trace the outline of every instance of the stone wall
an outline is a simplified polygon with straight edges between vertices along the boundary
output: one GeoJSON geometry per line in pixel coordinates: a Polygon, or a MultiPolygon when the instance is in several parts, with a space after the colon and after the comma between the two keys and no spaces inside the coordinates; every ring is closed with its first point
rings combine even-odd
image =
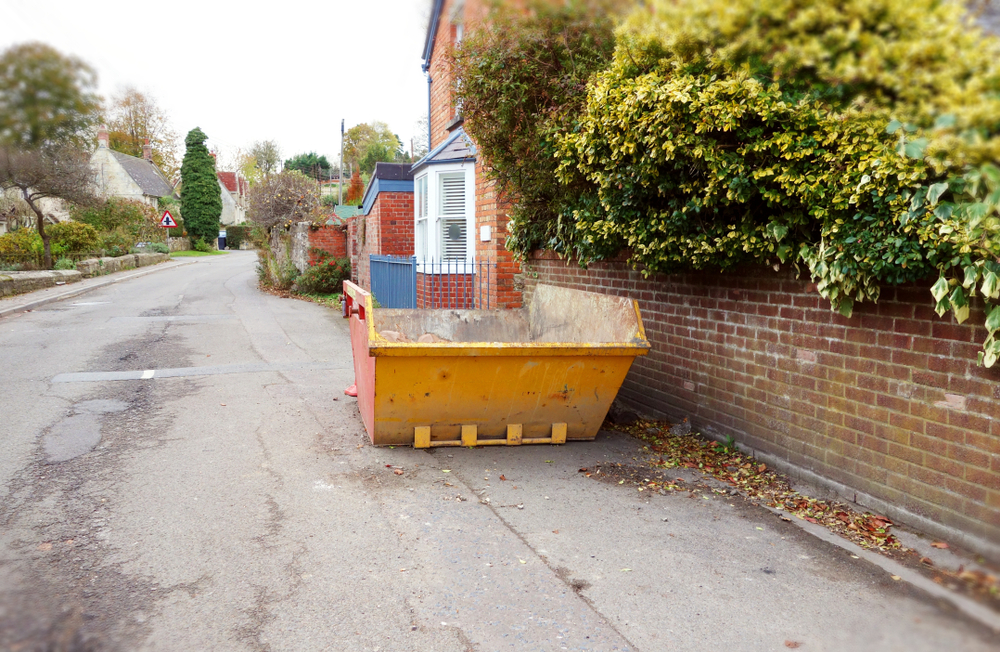
{"type": "Polygon", "coordinates": [[[537,283],[545,283],[637,299],[652,351],[634,364],[619,395],[645,412],[677,420],[687,416],[698,429],[717,437],[730,436],[787,471],[837,490],[841,495],[929,533],[944,536],[1000,560],[1000,368],[986,369],[975,364],[984,335],[981,312],[964,325],[935,315],[928,285],[884,289],[878,304],[858,304],[850,320],[832,312],[812,284],[791,274],[756,269],[737,274],[643,275],[618,262],[592,264],[587,270],[547,252],[534,255],[526,275],[526,302],[537,283]]]}

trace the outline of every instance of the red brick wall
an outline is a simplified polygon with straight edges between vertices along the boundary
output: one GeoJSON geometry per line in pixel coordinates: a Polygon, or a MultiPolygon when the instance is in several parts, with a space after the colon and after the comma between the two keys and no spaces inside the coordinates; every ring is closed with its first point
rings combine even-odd
{"type": "Polygon", "coordinates": [[[476,185],[476,256],[478,260],[487,261],[496,265],[490,267],[492,277],[489,284],[490,305],[497,308],[520,308],[522,304],[521,289],[515,286],[515,278],[520,272],[520,266],[514,259],[512,253],[505,248],[507,233],[507,207],[504,201],[497,196],[493,182],[488,180],[484,164],[477,160],[475,173],[476,185]],[[480,228],[487,224],[491,229],[491,240],[485,243],[480,240],[480,228]]]}
{"type": "Polygon", "coordinates": [[[547,252],[532,258],[526,281],[526,302],[535,284],[544,283],[637,298],[652,352],[636,361],[621,390],[622,398],[646,410],[676,419],[687,415],[696,426],[716,436],[733,435],[737,441],[783,461],[789,470],[826,484],[896,519],[943,536],[952,527],[963,533],[966,545],[996,558],[1000,539],[1000,370],[976,367],[976,355],[984,336],[981,313],[962,326],[934,314],[928,286],[883,289],[879,304],[859,304],[850,320],[832,312],[811,284],[792,275],[753,270],[744,274],[693,274],[645,277],[620,263],[598,263],[584,270],[547,252]]]}
{"type": "MultiPolygon", "coordinates": [[[[309,237],[309,241],[310,249],[318,249],[326,251],[332,256],[336,258],[343,258],[347,256],[347,234],[343,226],[338,225],[334,226],[323,226],[310,232],[309,237]]],[[[310,264],[314,264],[319,257],[311,251],[309,253],[309,260],[310,264]]]]}
{"type": "Polygon", "coordinates": [[[417,273],[416,280],[417,308],[437,308],[472,309],[476,308],[476,277],[472,274],[429,274],[417,273]]]}
{"type": "Polygon", "coordinates": [[[380,192],[374,201],[368,215],[358,215],[349,221],[346,245],[351,255],[352,271],[352,280],[366,289],[370,289],[370,255],[412,256],[414,248],[414,207],[413,192],[380,192]],[[361,240],[360,224],[364,223],[364,241],[361,240]]]}

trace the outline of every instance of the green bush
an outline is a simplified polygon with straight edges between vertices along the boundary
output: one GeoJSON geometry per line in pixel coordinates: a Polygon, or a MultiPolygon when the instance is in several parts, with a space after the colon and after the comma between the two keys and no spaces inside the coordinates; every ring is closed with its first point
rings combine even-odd
{"type": "Polygon", "coordinates": [[[204,240],[200,238],[192,238],[191,243],[191,249],[194,251],[203,253],[213,251],[212,247],[209,243],[204,240]]]}
{"type": "MultiPolygon", "coordinates": [[[[474,134],[508,122],[528,171],[512,181],[509,195],[515,203],[508,246],[523,258],[536,248],[550,248],[588,262],[627,253],[631,264],[645,273],[733,269],[746,264],[769,265],[792,264],[807,270],[833,308],[849,316],[856,301],[877,300],[882,286],[942,277],[934,298],[963,322],[969,311],[964,291],[992,273],[998,236],[983,225],[1000,200],[989,190],[987,164],[1000,160],[1000,43],[964,21],[964,3],[906,0],[833,3],[826,0],[655,0],[618,31],[614,58],[575,95],[572,87],[555,107],[540,106],[525,81],[501,103],[486,97],[462,99],[468,130],[474,134]],[[525,210],[532,202],[554,157],[561,192],[553,192],[551,210],[525,210]],[[566,126],[554,135],[545,124],[566,126]]],[[[505,50],[488,47],[462,64],[458,55],[461,93],[492,93],[488,75],[505,76],[505,50]]],[[[542,88],[567,78],[552,67],[538,66],[528,59],[510,67],[535,66],[542,88]]],[[[504,160],[509,151],[487,139],[476,141],[489,164],[504,160]]],[[[990,311],[987,326],[1000,324],[999,308],[990,311]]]]}
{"type": "Polygon", "coordinates": [[[257,249],[258,259],[258,264],[257,268],[258,278],[262,287],[286,291],[292,288],[300,273],[291,261],[289,257],[285,257],[284,263],[280,263],[278,259],[270,249],[257,249]]]}
{"type": "Polygon", "coordinates": [[[165,254],[169,254],[170,252],[169,248],[166,244],[159,242],[153,242],[148,247],[151,252],[165,254]]]}
{"type": "Polygon", "coordinates": [[[34,229],[26,228],[22,228],[15,231],[9,232],[0,237],[0,254],[10,258],[40,255],[43,250],[41,238],[34,229]]]}
{"type": "Polygon", "coordinates": [[[328,294],[342,292],[342,282],[350,277],[351,267],[349,258],[333,258],[327,252],[314,248],[312,252],[320,258],[295,280],[296,289],[300,292],[310,294],[328,294]]]}
{"type": "Polygon", "coordinates": [[[55,262],[54,267],[55,270],[75,270],[76,266],[74,261],[72,259],[65,257],[61,257],[55,262]]]}
{"type": "Polygon", "coordinates": [[[115,247],[124,247],[125,253],[139,242],[162,241],[164,237],[163,230],[159,225],[160,214],[157,209],[141,201],[116,198],[111,198],[87,207],[71,206],[70,215],[74,221],[89,225],[98,231],[102,240],[107,239],[111,233],[117,234],[111,238],[115,247]]]}
{"type": "Polygon", "coordinates": [[[251,231],[252,227],[248,225],[237,225],[235,226],[226,226],[226,234],[227,232],[226,240],[227,248],[235,250],[239,248],[242,243],[250,239],[251,231]]]}
{"type": "Polygon", "coordinates": [[[122,227],[114,230],[102,233],[101,237],[100,246],[105,256],[112,257],[119,257],[128,254],[132,248],[134,242],[129,234],[122,227]]]}
{"type": "Polygon", "coordinates": [[[89,224],[78,222],[62,222],[45,227],[46,233],[50,238],[52,251],[54,255],[65,254],[75,254],[93,252],[100,248],[101,237],[97,230],[89,224]]]}

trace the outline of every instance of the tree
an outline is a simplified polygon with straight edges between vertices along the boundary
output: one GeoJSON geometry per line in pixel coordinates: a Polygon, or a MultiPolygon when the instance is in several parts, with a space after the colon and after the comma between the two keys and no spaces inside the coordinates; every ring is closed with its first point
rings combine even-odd
{"type": "Polygon", "coordinates": [[[175,179],[178,170],[177,159],[177,134],[171,128],[167,114],[156,104],[155,99],[142,93],[132,86],[124,86],[113,96],[105,119],[109,133],[109,146],[116,151],[138,157],[142,156],[144,143],[147,138],[152,148],[152,160],[169,179],[175,179]]]}
{"type": "Polygon", "coordinates": [[[314,151],[309,153],[297,155],[285,161],[284,166],[284,170],[297,170],[310,177],[318,181],[330,178],[331,171],[332,167],[325,156],[318,156],[314,151]]]}
{"type": "Polygon", "coordinates": [[[279,167],[281,162],[281,151],[275,140],[266,140],[264,141],[255,141],[251,147],[249,153],[254,159],[256,165],[261,171],[264,176],[266,176],[279,171],[279,167]]]}
{"type": "Polygon", "coordinates": [[[94,91],[97,85],[97,76],[93,69],[77,58],[65,56],[50,46],[39,43],[28,43],[13,46],[0,55],[0,143],[30,149],[37,149],[47,145],[84,144],[88,139],[88,131],[98,120],[101,99],[94,91]]]}
{"type": "Polygon", "coordinates": [[[527,13],[518,7],[502,6],[493,12],[488,21],[465,38],[452,56],[451,65],[457,82],[455,88],[465,121],[464,127],[488,165],[487,174],[496,184],[498,194],[512,202],[510,246],[521,255],[532,247],[549,246],[563,253],[572,252],[574,228],[571,209],[581,197],[587,197],[592,186],[587,182],[562,183],[556,173],[560,162],[552,155],[560,133],[573,130],[573,124],[586,99],[587,81],[593,73],[608,66],[615,48],[614,23],[609,13],[593,3],[576,2],[558,6],[544,0],[533,0],[527,13]]]}
{"type": "Polygon", "coordinates": [[[344,142],[344,162],[355,168],[359,167],[363,173],[370,174],[374,169],[375,163],[382,161],[391,162],[405,159],[399,138],[391,132],[386,123],[377,121],[370,124],[363,123],[351,128],[345,135],[344,142]]]}
{"type": "Polygon", "coordinates": [[[87,153],[73,147],[51,145],[36,149],[26,149],[10,147],[0,147],[0,190],[16,190],[35,216],[37,233],[42,238],[44,257],[43,263],[46,268],[52,268],[52,255],[50,238],[45,229],[45,217],[41,203],[46,198],[60,199],[79,204],[88,204],[94,200],[92,189],[93,175],[87,153]]]}
{"type": "Polygon", "coordinates": [[[425,114],[416,123],[416,129],[413,140],[411,156],[414,161],[418,160],[424,156],[429,152],[428,148],[429,144],[429,133],[428,118],[425,114]]]}
{"type": "Polygon", "coordinates": [[[204,144],[208,137],[203,131],[196,127],[188,133],[185,140],[186,151],[181,168],[181,199],[186,229],[191,236],[209,243],[219,235],[219,220],[222,210],[221,190],[215,168],[215,161],[204,144]]]}
{"type": "Polygon", "coordinates": [[[345,200],[347,205],[359,205],[364,196],[364,186],[359,169],[356,168],[351,178],[347,193],[345,200]]]}
{"type": "Polygon", "coordinates": [[[314,180],[296,170],[285,170],[267,177],[250,188],[248,216],[250,220],[264,227],[269,231],[277,224],[310,220],[315,216],[320,204],[319,186],[314,180]]]}

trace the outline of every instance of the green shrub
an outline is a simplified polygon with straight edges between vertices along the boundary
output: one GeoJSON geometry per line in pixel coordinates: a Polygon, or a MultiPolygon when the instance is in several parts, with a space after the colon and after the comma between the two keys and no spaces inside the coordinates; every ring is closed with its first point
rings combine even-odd
{"type": "Polygon", "coordinates": [[[151,252],[165,254],[169,254],[170,252],[168,245],[160,242],[153,242],[148,247],[151,252]]]}
{"type": "Polygon", "coordinates": [[[72,259],[65,257],[61,257],[55,262],[54,267],[55,270],[75,270],[76,266],[74,261],[72,259]]]}
{"type": "Polygon", "coordinates": [[[94,227],[88,224],[79,222],[62,222],[45,227],[46,232],[50,239],[53,254],[93,252],[99,249],[101,241],[100,235],[94,227]]]}
{"type": "Polygon", "coordinates": [[[263,287],[286,291],[292,288],[300,273],[291,261],[289,257],[285,257],[284,263],[280,263],[277,257],[268,249],[257,249],[258,263],[257,270],[259,282],[263,287]]]}
{"type": "Polygon", "coordinates": [[[226,226],[226,240],[227,248],[235,250],[240,248],[241,243],[249,240],[251,235],[252,226],[247,225],[226,226]]]}
{"type": "Polygon", "coordinates": [[[0,237],[0,254],[11,258],[18,257],[27,257],[40,255],[43,250],[42,242],[41,238],[34,229],[26,228],[22,228],[15,231],[9,232],[0,237]]]}
{"type": "Polygon", "coordinates": [[[97,230],[103,240],[112,232],[116,234],[113,239],[117,247],[123,247],[126,252],[139,242],[161,241],[164,237],[163,230],[159,225],[160,214],[157,209],[141,201],[116,198],[110,198],[91,206],[83,207],[75,206],[71,207],[70,214],[74,221],[90,225],[97,230]]]}
{"type": "Polygon", "coordinates": [[[351,269],[350,260],[346,258],[333,258],[327,252],[317,249],[312,249],[313,253],[319,255],[319,259],[295,280],[296,287],[299,292],[311,294],[328,294],[341,292],[343,281],[350,277],[351,269]]]}
{"type": "MultiPolygon", "coordinates": [[[[522,258],[536,248],[550,248],[587,262],[627,253],[630,263],[647,274],[789,263],[806,270],[834,309],[849,317],[856,301],[878,300],[880,287],[941,277],[934,299],[961,322],[969,313],[965,289],[990,279],[999,237],[983,225],[1000,200],[989,190],[987,164],[1000,160],[1000,41],[982,35],[963,18],[964,3],[912,0],[831,3],[826,0],[655,0],[618,31],[613,61],[588,79],[581,104],[571,88],[555,107],[539,106],[530,88],[518,86],[503,102],[484,97],[462,99],[467,127],[490,165],[509,153],[477,133],[507,123],[528,170],[512,182],[510,195],[515,204],[508,246],[522,258]],[[563,192],[553,192],[550,210],[524,210],[531,202],[553,157],[563,192]],[[566,125],[555,136],[545,125],[566,125]],[[984,180],[975,190],[970,175],[984,180]]],[[[496,64],[509,54],[489,47],[463,64],[458,55],[461,93],[492,92],[488,76],[511,74],[496,64]]],[[[510,67],[535,66],[542,88],[563,78],[528,59],[510,67]]],[[[1000,326],[1000,313],[991,310],[986,324],[1000,326]]]]}
{"type": "Polygon", "coordinates": [[[191,249],[194,251],[203,253],[213,251],[213,247],[209,243],[204,240],[200,238],[191,238],[191,249]]]}
{"type": "Polygon", "coordinates": [[[103,233],[101,236],[100,246],[105,256],[114,257],[119,257],[128,254],[131,249],[134,242],[129,234],[125,232],[123,228],[119,228],[114,230],[103,233]]]}

